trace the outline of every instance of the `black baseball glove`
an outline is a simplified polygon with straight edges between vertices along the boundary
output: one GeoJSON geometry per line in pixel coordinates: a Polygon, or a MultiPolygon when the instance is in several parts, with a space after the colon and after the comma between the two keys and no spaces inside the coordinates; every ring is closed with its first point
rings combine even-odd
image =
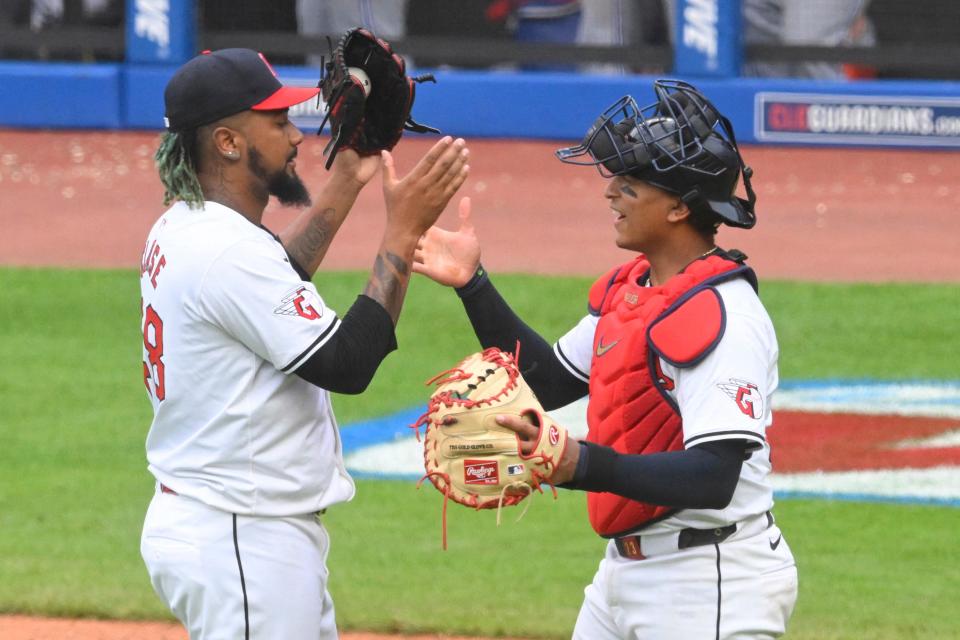
{"type": "Polygon", "coordinates": [[[361,155],[373,155],[394,148],[404,131],[440,133],[436,129],[416,123],[410,115],[415,95],[415,85],[426,80],[436,82],[430,74],[411,78],[406,75],[404,59],[393,52],[389,44],[364,28],[355,28],[346,32],[331,53],[331,60],[323,66],[319,87],[327,108],[318,136],[329,119],[331,126],[331,139],[323,153],[327,156],[326,169],[330,168],[339,149],[346,147],[354,149],[361,155]]]}

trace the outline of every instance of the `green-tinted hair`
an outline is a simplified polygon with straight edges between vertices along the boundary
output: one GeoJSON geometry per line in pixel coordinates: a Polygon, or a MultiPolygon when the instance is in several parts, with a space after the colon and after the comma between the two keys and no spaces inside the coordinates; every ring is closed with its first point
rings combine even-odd
{"type": "Polygon", "coordinates": [[[196,136],[195,129],[181,132],[165,132],[155,155],[155,160],[161,181],[165,189],[164,198],[164,206],[168,205],[175,200],[181,200],[193,208],[203,207],[204,197],[197,175],[195,158],[196,136]]]}

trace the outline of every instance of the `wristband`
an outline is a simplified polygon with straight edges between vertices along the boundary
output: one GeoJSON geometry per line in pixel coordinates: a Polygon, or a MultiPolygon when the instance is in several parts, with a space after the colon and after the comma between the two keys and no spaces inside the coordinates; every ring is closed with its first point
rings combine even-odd
{"type": "Polygon", "coordinates": [[[455,289],[459,298],[464,298],[473,294],[490,281],[486,271],[480,263],[477,268],[476,272],[468,282],[462,286],[455,289]]]}

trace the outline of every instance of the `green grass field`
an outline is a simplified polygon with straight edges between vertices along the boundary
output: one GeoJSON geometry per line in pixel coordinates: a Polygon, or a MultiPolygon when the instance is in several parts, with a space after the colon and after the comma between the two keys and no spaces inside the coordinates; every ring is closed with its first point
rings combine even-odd
{"type": "MultiPolygon", "coordinates": [[[[151,589],[139,556],[139,529],[154,484],[145,467],[143,444],[151,415],[140,376],[139,295],[135,271],[0,270],[0,612],[66,616],[168,619],[168,614],[151,589]]],[[[331,586],[342,628],[568,638],[586,584],[593,575],[603,544],[587,526],[582,493],[563,492],[558,502],[537,495],[525,519],[496,528],[493,513],[451,508],[449,516],[450,551],[439,551],[440,496],[431,489],[416,492],[412,482],[362,480],[355,502],[332,509],[325,518],[333,537],[331,586]],[[495,552],[476,553],[481,539],[495,552]]],[[[788,637],[808,640],[960,638],[960,619],[956,604],[960,591],[960,511],[952,508],[783,500],[776,511],[801,568],[801,595],[788,637]]],[[[782,378],[956,379],[959,286],[945,285],[837,285],[770,282],[760,292],[779,330],[782,378]]],[[[455,294],[416,279],[398,330],[399,351],[388,357],[371,388],[362,397],[337,397],[334,404],[342,424],[421,404],[427,393],[422,381],[477,347],[455,294]]],[[[495,276],[498,286],[520,314],[552,341],[582,316],[588,279],[512,276],[495,276]]],[[[344,312],[366,280],[361,273],[318,274],[317,284],[329,305],[344,312]]]]}

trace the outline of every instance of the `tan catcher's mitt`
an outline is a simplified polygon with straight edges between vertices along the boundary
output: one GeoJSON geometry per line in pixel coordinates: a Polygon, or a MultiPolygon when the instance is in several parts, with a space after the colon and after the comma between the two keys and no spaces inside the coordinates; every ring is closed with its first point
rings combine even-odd
{"type": "Polygon", "coordinates": [[[567,441],[567,431],[549,418],[521,375],[514,356],[494,347],[469,356],[454,367],[426,382],[437,385],[424,415],[413,426],[419,435],[419,427],[426,426],[424,445],[425,477],[444,495],[443,520],[443,548],[446,549],[446,507],[448,498],[475,509],[499,508],[506,506],[516,505],[535,490],[542,492],[541,484],[548,484],[562,457],[567,441]],[[515,432],[496,423],[496,415],[514,414],[541,428],[535,449],[527,457],[521,452],[519,439],[515,432]]]}

